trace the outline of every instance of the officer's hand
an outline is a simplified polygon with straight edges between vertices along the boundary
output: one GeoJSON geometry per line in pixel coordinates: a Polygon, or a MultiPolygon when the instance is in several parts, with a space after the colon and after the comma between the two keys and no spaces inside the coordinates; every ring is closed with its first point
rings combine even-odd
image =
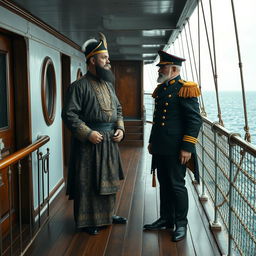
{"type": "Polygon", "coordinates": [[[152,146],[151,142],[148,146],[148,150],[149,154],[152,154],[152,146]]]}
{"type": "Polygon", "coordinates": [[[113,136],[113,141],[116,142],[120,142],[122,139],[124,135],[123,131],[121,129],[117,129],[113,136]]]}
{"type": "Polygon", "coordinates": [[[98,144],[99,143],[103,140],[103,136],[98,132],[96,131],[92,131],[88,138],[88,140],[94,144],[98,144]]]}
{"type": "Polygon", "coordinates": [[[191,152],[186,152],[188,151],[181,150],[180,155],[181,164],[186,164],[188,162],[191,157],[191,152]]]}

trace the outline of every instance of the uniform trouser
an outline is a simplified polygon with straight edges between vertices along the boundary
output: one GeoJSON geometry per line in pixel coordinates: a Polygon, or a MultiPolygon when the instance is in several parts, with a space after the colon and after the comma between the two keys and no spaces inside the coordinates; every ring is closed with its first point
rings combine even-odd
{"type": "Polygon", "coordinates": [[[187,190],[185,186],[186,165],[181,165],[179,157],[176,154],[175,156],[169,155],[157,155],[156,158],[157,173],[158,179],[160,186],[160,217],[164,219],[169,223],[178,226],[187,226],[188,201],[188,195],[187,190]]]}

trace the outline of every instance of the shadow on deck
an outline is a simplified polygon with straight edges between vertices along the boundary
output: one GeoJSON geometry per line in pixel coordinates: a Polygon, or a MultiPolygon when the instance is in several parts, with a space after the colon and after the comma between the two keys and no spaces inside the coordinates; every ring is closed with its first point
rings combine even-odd
{"type": "Polygon", "coordinates": [[[192,256],[214,256],[221,255],[210,231],[208,222],[205,216],[196,194],[189,175],[187,175],[187,186],[189,195],[190,205],[188,217],[189,222],[187,238],[177,243],[172,242],[169,232],[166,230],[150,232],[148,231],[143,231],[143,224],[151,222],[158,218],[159,212],[159,185],[156,189],[151,187],[150,163],[150,156],[143,147],[135,147],[121,146],[121,152],[125,173],[125,179],[122,183],[122,187],[117,197],[117,214],[128,218],[128,223],[125,225],[113,225],[101,231],[99,235],[95,236],[91,236],[85,233],[76,231],[73,219],[73,205],[72,201],[68,201],[63,190],[53,204],[51,211],[50,221],[46,224],[25,255],[34,255],[38,256],[43,255],[58,255],[119,256],[161,256],[175,255],[192,256]]]}

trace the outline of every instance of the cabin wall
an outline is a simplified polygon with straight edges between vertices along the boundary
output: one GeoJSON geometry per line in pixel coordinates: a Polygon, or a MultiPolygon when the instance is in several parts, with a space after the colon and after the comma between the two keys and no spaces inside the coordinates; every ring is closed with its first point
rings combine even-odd
{"type": "MultiPolygon", "coordinates": [[[[0,29],[3,29],[11,34],[17,34],[23,36],[27,41],[28,69],[28,90],[30,95],[31,123],[31,133],[32,142],[36,141],[40,135],[48,135],[50,140],[41,150],[46,153],[46,148],[50,148],[50,192],[55,191],[57,186],[63,179],[63,145],[61,112],[62,104],[61,63],[61,52],[70,57],[71,62],[70,69],[71,82],[75,81],[77,77],[77,72],[80,67],[83,74],[85,74],[86,68],[84,55],[79,51],[36,25],[0,6],[0,29]],[[45,123],[42,107],[41,94],[42,69],[44,60],[47,56],[51,58],[54,66],[56,79],[56,109],[54,122],[49,126],[45,123]]],[[[32,161],[33,185],[34,208],[37,208],[38,204],[37,185],[37,169],[36,154],[34,154],[32,161]]],[[[47,183],[45,179],[45,191],[47,191],[47,183]]]]}
{"type": "MultiPolygon", "coordinates": [[[[37,140],[39,135],[47,135],[50,137],[50,141],[44,146],[44,148],[48,147],[50,150],[50,192],[63,177],[62,145],[62,135],[60,131],[62,131],[61,110],[61,76],[60,53],[57,51],[33,40],[29,40],[29,67],[33,68],[29,74],[30,85],[31,113],[32,141],[37,140]],[[54,121],[52,125],[48,126],[45,122],[42,109],[41,94],[41,90],[42,68],[44,59],[46,56],[50,57],[53,63],[55,69],[56,81],[56,112],[54,121]]],[[[36,159],[33,161],[33,172],[34,196],[35,200],[37,200],[37,174],[34,170],[37,170],[37,164],[36,159]]],[[[46,152],[45,150],[42,152],[46,152]]]]}
{"type": "MultiPolygon", "coordinates": [[[[86,67],[86,63],[81,63],[81,60],[76,58],[71,58],[71,82],[75,82],[73,81],[77,80],[77,72],[80,67],[81,70],[83,75],[87,72],[86,67]]],[[[85,61],[85,57],[83,56],[84,61],[85,61]]]]}

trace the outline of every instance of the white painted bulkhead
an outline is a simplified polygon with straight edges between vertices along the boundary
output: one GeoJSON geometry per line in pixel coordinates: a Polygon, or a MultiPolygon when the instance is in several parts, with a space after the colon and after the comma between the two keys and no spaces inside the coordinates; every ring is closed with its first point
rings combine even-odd
{"type": "MultiPolygon", "coordinates": [[[[61,74],[61,52],[71,57],[71,82],[76,81],[77,71],[79,67],[84,75],[86,71],[86,65],[84,55],[79,51],[54,36],[36,25],[0,6],[0,27],[4,29],[27,38],[28,64],[29,87],[30,95],[31,119],[32,142],[36,141],[39,135],[49,135],[50,141],[41,149],[45,154],[46,148],[50,148],[50,193],[63,178],[63,155],[62,151],[63,147],[62,138],[62,131],[61,108],[62,104],[61,99],[62,95],[61,74]],[[41,98],[41,86],[43,62],[46,57],[50,57],[53,63],[56,77],[56,109],[55,118],[53,124],[49,126],[45,122],[43,114],[41,98]]],[[[37,167],[36,154],[33,155],[32,168],[33,174],[34,208],[36,209],[38,205],[37,182],[37,167]]],[[[45,181],[45,186],[47,186],[46,179],[45,181]]],[[[47,192],[47,187],[45,189],[47,192]]],[[[55,195],[51,198],[53,199],[55,195]]]]}

